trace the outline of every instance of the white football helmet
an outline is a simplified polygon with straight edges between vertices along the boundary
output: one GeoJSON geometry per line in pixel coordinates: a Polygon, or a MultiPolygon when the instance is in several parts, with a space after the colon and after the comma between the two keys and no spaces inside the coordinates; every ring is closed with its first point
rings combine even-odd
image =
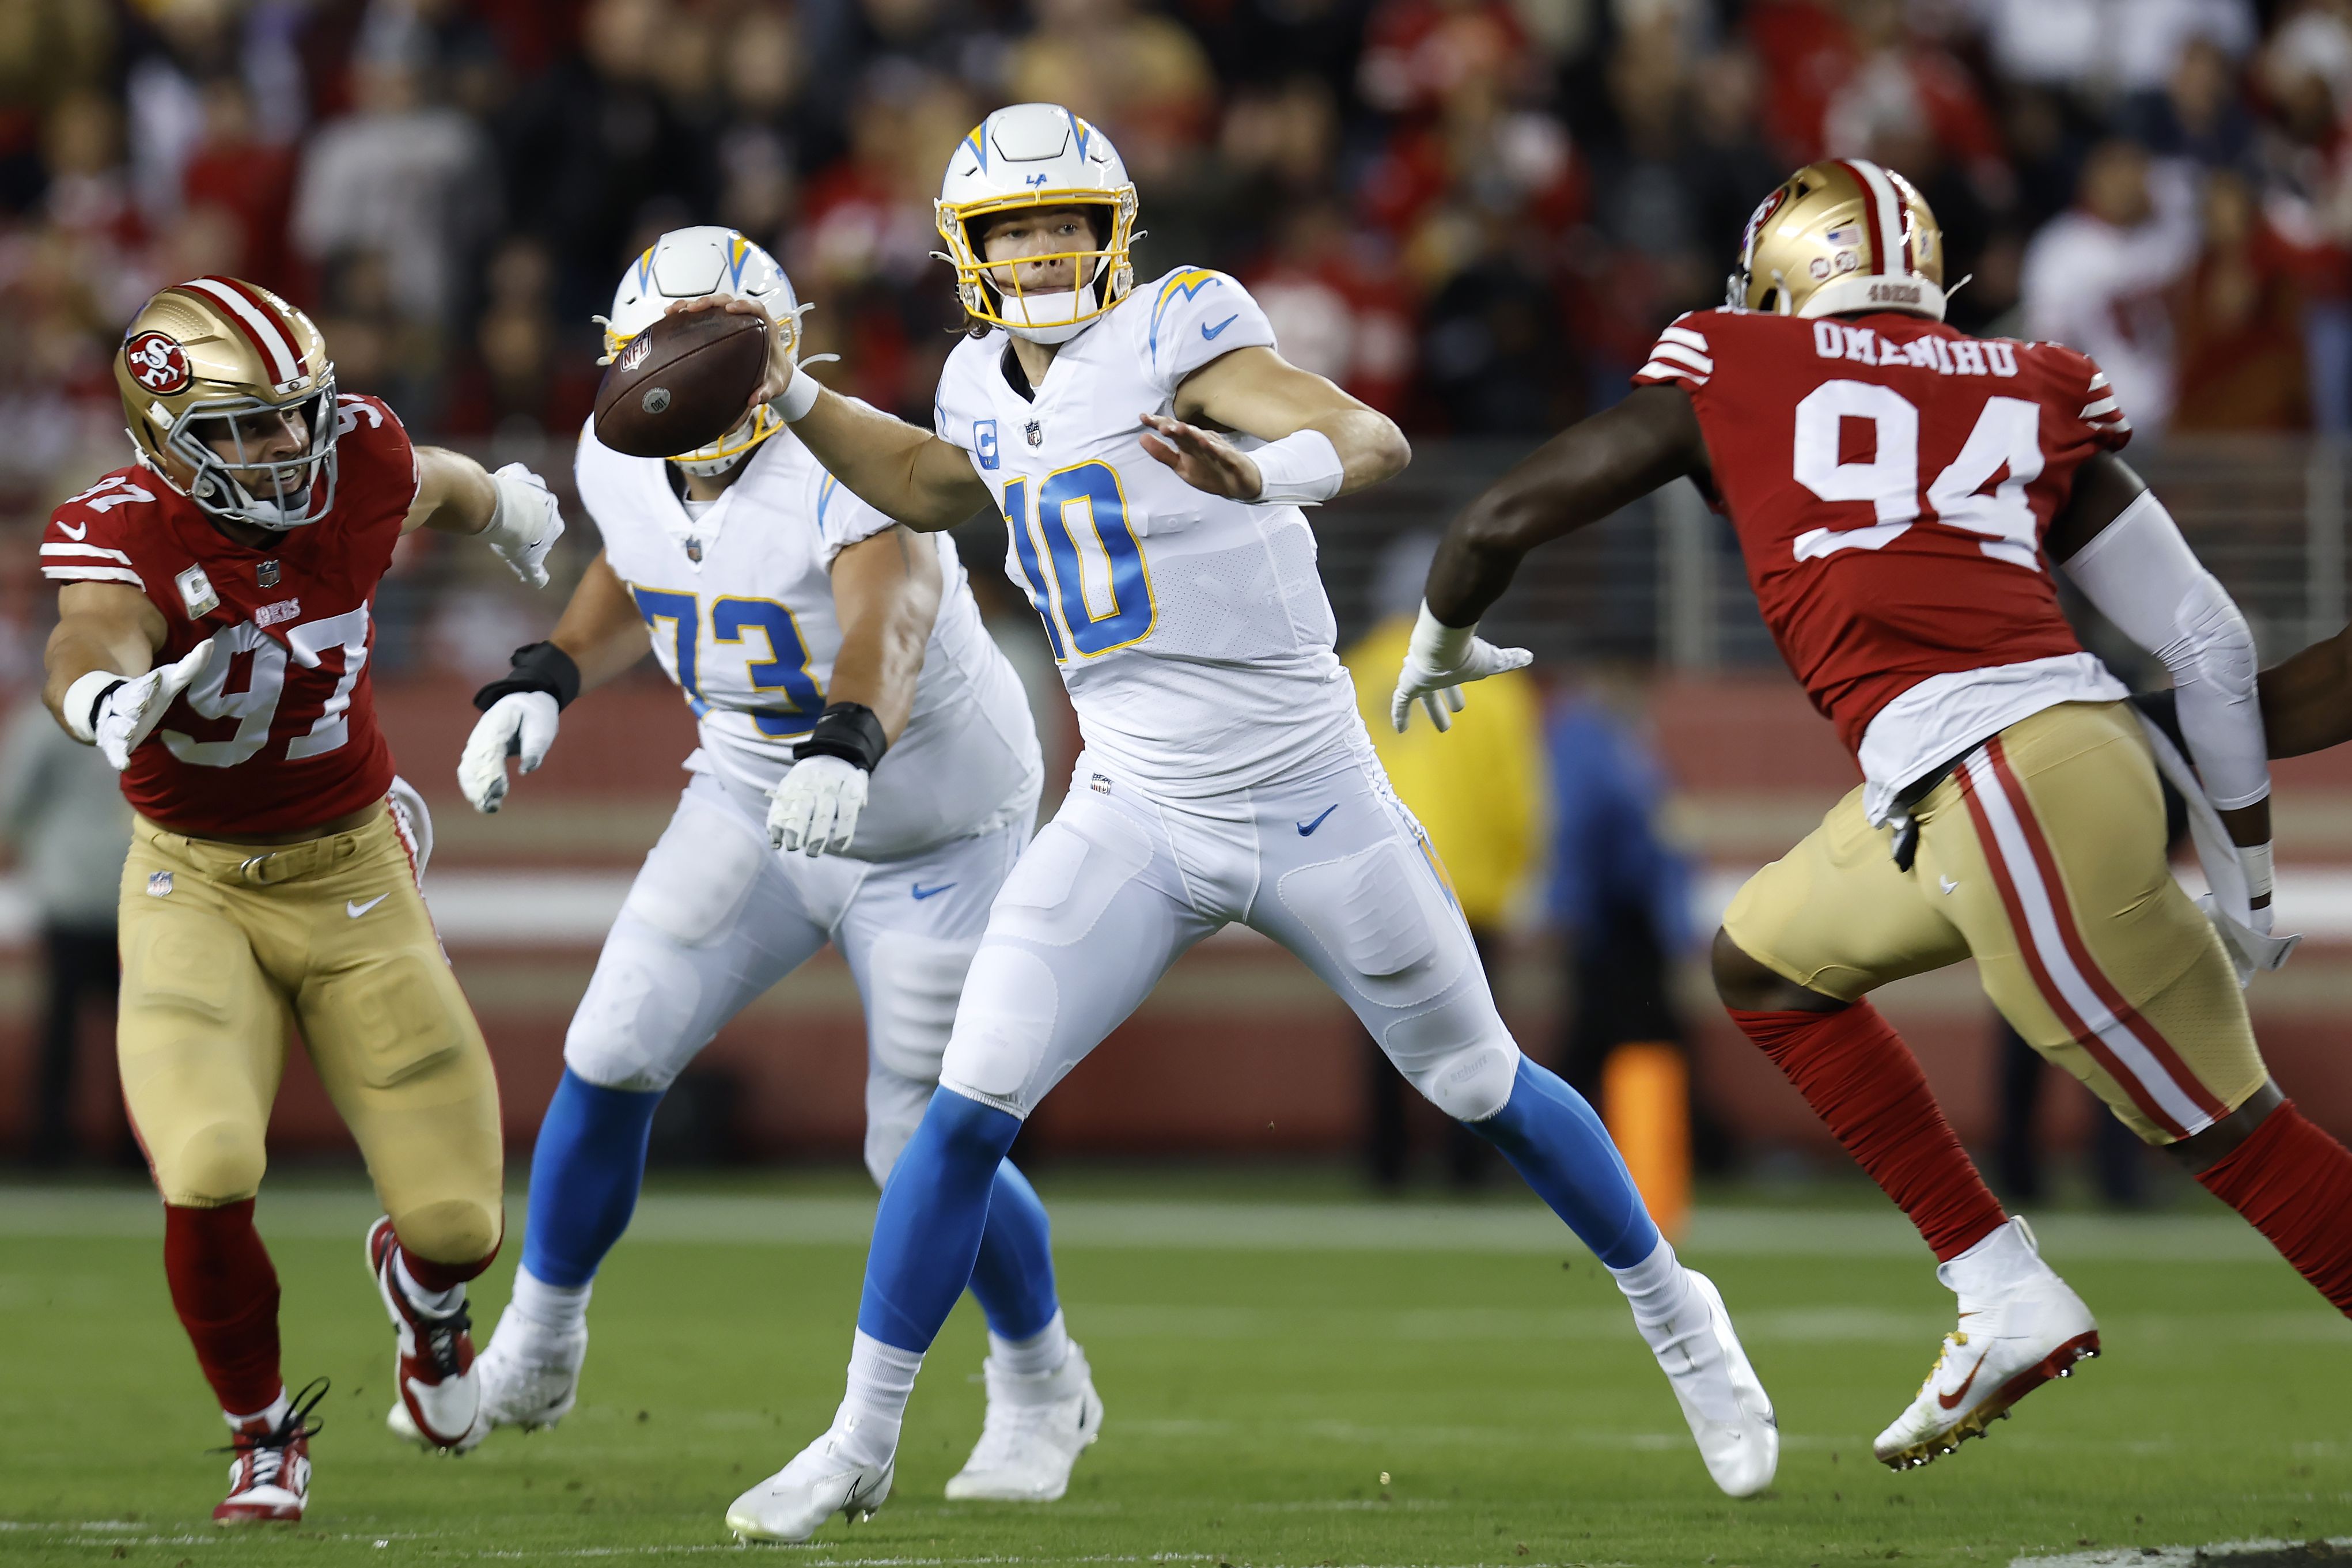
{"type": "Polygon", "coordinates": [[[1124,297],[1133,286],[1131,247],[1139,202],[1119,155],[1103,132],[1057,104],[1029,103],[996,110],[965,137],[950,157],[935,210],[938,229],[949,249],[940,256],[956,268],[961,301],[971,316],[1034,342],[1065,342],[1124,297]],[[1081,283],[1075,290],[1049,295],[1024,295],[1008,268],[996,268],[1013,284],[1008,292],[982,259],[975,228],[979,220],[1011,209],[1100,206],[1108,218],[1097,249],[1023,258],[1023,261],[1073,259],[1081,283]]]}
{"type": "MultiPolygon", "coordinates": [[[[652,325],[676,302],[720,293],[757,301],[796,349],[803,306],[799,303],[784,270],[767,251],[730,227],[700,226],[667,232],[631,266],[617,288],[610,317],[594,318],[604,327],[603,363],[610,363],[626,343],[652,325]]],[[[705,447],[669,458],[689,473],[707,476],[726,470],[751,449],[784,427],[782,419],[764,404],[728,433],[705,447]]]]}

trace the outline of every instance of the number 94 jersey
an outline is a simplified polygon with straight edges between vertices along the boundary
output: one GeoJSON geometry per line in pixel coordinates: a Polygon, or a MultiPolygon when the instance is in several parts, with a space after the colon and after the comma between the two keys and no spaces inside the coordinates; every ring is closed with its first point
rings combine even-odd
{"type": "MultiPolygon", "coordinates": [[[[601,532],[604,555],[651,629],[654,654],[696,714],[701,748],[688,767],[713,774],[759,813],[822,712],[843,637],[833,601],[831,568],[839,552],[895,525],[836,482],[788,430],[756,447],[740,479],[698,516],[688,512],[663,459],[629,458],[606,447],[584,428],[575,459],[579,495],[601,532]]],[[[937,535],[943,591],[906,729],[877,766],[849,855],[874,861],[916,853],[1033,815],[1043,778],[1040,748],[1018,676],[986,632],[951,540],[937,535]]]]}
{"type": "Polygon", "coordinates": [[[934,411],[937,434],[963,448],[1008,523],[1007,574],[1040,614],[1092,754],[1179,797],[1218,794],[1273,778],[1361,731],[1348,678],[1334,652],[1335,620],[1316,569],[1316,540],[1298,507],[1245,505],[1193,489],[1141,449],[1141,412],[1171,413],[1177,386],[1195,370],[1235,348],[1275,344],[1267,318],[1237,281],[1213,270],[1182,268],[1139,289],[1060,349],[1033,398],[1002,330],[964,339],[947,359],[934,411]]]}
{"type": "Polygon", "coordinates": [[[1874,821],[1882,816],[1894,792],[2007,726],[2060,701],[2116,700],[2127,693],[2078,642],[2061,611],[2041,542],[2086,458],[2125,446],[2131,428],[2096,364],[2061,344],[1972,338],[1945,324],[1898,312],[1819,321],[1719,310],[1686,314],[1663,332],[1635,384],[1679,385],[1689,394],[1706,439],[1717,502],[1733,521],[1762,615],[1784,658],[1862,764],[1874,821]]]}

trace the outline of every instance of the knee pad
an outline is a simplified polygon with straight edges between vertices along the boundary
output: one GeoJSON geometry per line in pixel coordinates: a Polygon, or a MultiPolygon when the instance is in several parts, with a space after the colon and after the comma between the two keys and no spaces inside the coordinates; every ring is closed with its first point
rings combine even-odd
{"type": "Polygon", "coordinates": [[[1036,953],[1013,942],[987,941],[971,965],[939,1075],[940,1087],[1024,1117],[1045,1088],[1034,1080],[1050,1046],[1058,1015],[1058,984],[1053,969],[1036,953]]]}
{"type": "Polygon", "coordinates": [[[390,1216],[404,1249],[436,1263],[462,1266],[488,1258],[500,1242],[503,1208],[495,1201],[486,1204],[469,1198],[440,1199],[401,1209],[390,1216]]]}
{"type": "Polygon", "coordinates": [[[866,959],[868,1040],[877,1067],[901,1078],[936,1083],[953,1026],[965,980],[979,947],[978,939],[947,940],[904,932],[887,932],[877,938],[866,959]]]}
{"type": "Polygon", "coordinates": [[[261,1127],[223,1120],[200,1126],[180,1137],[174,1148],[150,1147],[157,1186],[167,1203],[194,1207],[216,1207],[255,1196],[266,1167],[266,1154],[261,1127]]]}
{"type": "Polygon", "coordinates": [[[1388,1007],[1410,1007],[1440,994],[1462,974],[1471,946],[1469,937],[1426,868],[1415,866],[1405,845],[1391,839],[1339,859],[1297,868],[1279,879],[1277,895],[1367,999],[1388,1007]]]}
{"type": "Polygon", "coordinates": [[[748,901],[754,884],[772,851],[746,824],[690,798],[684,803],[635,879],[623,909],[656,931],[688,946],[698,945],[730,927],[748,901]]]}
{"type": "Polygon", "coordinates": [[[564,1064],[583,1080],[597,1087],[643,1092],[665,1091],[708,1038],[692,1038],[702,997],[702,975],[663,931],[646,930],[625,908],[607,940],[605,950],[566,1033],[564,1064]]]}
{"type": "Polygon", "coordinates": [[[1498,1112],[1512,1094],[1521,1054],[1483,990],[1473,988],[1431,1010],[1391,1024],[1381,1037],[1382,1048],[1414,1088],[1446,1115],[1459,1121],[1482,1121],[1498,1112]]]}

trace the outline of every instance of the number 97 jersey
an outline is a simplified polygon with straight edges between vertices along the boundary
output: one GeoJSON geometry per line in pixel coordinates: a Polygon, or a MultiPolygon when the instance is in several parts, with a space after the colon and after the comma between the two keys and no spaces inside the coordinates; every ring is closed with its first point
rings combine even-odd
{"type": "Polygon", "coordinates": [[[1177,796],[1198,797],[1263,783],[1360,731],[1349,682],[1334,652],[1334,618],[1315,566],[1316,540],[1298,507],[1245,504],[1196,489],[1143,451],[1139,413],[1170,413],[1181,381],[1213,359],[1242,347],[1274,345],[1268,320],[1237,280],[1208,269],[1181,268],[1132,292],[1058,351],[1034,397],[1001,329],[959,342],[943,369],[935,415],[937,434],[964,449],[1008,524],[1007,574],[1039,613],[1080,721],[1089,756],[1177,796]]]}
{"type": "Polygon", "coordinates": [[[2009,724],[2057,701],[2115,700],[2126,692],[2080,645],[2061,611],[2041,542],[2085,459],[2126,443],[2131,429],[2096,364],[2063,345],[1971,338],[1941,322],[1895,312],[1821,321],[1721,310],[1687,314],[1664,331],[1634,383],[1679,385],[1689,395],[1707,446],[1715,500],[1733,521],[1762,615],[1784,658],[1856,755],[1879,798],[2009,724]]]}

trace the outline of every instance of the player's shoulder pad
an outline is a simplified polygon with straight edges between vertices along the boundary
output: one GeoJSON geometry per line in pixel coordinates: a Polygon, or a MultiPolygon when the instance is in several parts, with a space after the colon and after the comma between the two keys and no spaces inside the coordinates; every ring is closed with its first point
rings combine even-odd
{"type": "Polygon", "coordinates": [[[2019,357],[2048,367],[2050,397],[2059,416],[2078,421],[2098,445],[2111,451],[2122,448],[2130,439],[2134,430],[2104,371],[2089,354],[2055,341],[2018,343],[2019,357]]]}
{"type": "Polygon", "coordinates": [[[1239,280],[1225,273],[1206,268],[1179,268],[1135,292],[1127,304],[1137,312],[1146,371],[1155,379],[1171,385],[1204,363],[1239,347],[1276,345],[1276,337],[1264,310],[1239,280]]]}
{"type": "Polygon", "coordinates": [[[1693,391],[1706,385],[1715,372],[1715,355],[1727,334],[1740,330],[1740,314],[1721,309],[1685,312],[1664,329],[1651,349],[1647,360],[1631,377],[1635,385],[1673,384],[1693,391]]]}
{"type": "Polygon", "coordinates": [[[39,550],[42,575],[52,582],[116,582],[144,590],[146,585],[134,557],[142,541],[152,539],[161,524],[157,514],[172,492],[158,475],[136,464],[112,471],[88,489],[58,504],[49,518],[39,550]]]}

